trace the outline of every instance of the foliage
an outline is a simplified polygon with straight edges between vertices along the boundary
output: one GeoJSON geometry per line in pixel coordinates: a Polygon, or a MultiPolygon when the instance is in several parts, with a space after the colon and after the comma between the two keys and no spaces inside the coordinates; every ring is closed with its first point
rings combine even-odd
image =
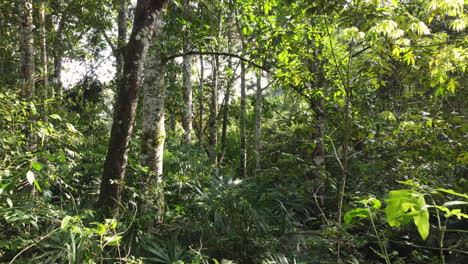
{"type": "MultiPolygon", "coordinates": [[[[204,263],[464,263],[468,261],[467,219],[468,187],[466,168],[468,164],[466,106],[468,74],[467,2],[459,0],[351,1],[264,0],[172,1],[164,14],[164,36],[158,43],[165,58],[183,52],[183,41],[189,39],[193,62],[194,134],[203,136],[186,145],[180,124],[185,106],[181,64],[178,58],[166,62],[163,72],[167,89],[165,106],[167,139],[164,151],[164,171],[158,186],[141,181],[151,168],[141,166],[141,109],[137,108],[137,118],[128,153],[127,177],[123,183],[121,214],[114,219],[105,219],[95,210],[112,117],[113,95],[119,80],[101,83],[98,62],[108,62],[116,33],[114,22],[121,0],[46,1],[49,70],[58,67],[58,60],[83,62],[87,75],[71,87],[62,87],[52,70],[47,75],[59,93],[42,100],[24,98],[19,92],[20,66],[15,9],[13,1],[0,0],[0,263],[204,263]],[[215,165],[207,156],[209,96],[213,83],[213,55],[220,56],[219,95],[223,95],[232,77],[231,100],[218,102],[218,109],[227,110],[226,144],[217,146],[221,162],[215,165]],[[228,67],[228,56],[235,66],[241,57],[247,68],[246,124],[247,176],[240,179],[240,128],[239,71],[228,67]],[[263,71],[262,136],[260,146],[255,146],[256,97],[254,74],[260,67],[263,71]],[[157,188],[164,191],[164,201],[149,194],[157,188]],[[199,55],[204,57],[204,79],[200,80],[199,55]],[[254,162],[255,153],[262,157],[259,169],[254,162]],[[165,212],[152,210],[162,203],[165,212]]],[[[45,73],[38,70],[36,75],[38,82],[45,73]]],[[[132,10],[135,3],[127,0],[126,5],[132,10]]],[[[223,117],[221,111],[216,115],[220,124],[223,117]]],[[[41,42],[35,41],[34,46],[39,51],[41,42]]]]}

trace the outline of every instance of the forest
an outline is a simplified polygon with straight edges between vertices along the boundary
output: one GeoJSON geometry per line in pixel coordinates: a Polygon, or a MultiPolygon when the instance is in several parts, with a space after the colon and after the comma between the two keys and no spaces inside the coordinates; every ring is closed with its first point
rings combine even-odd
{"type": "Polygon", "coordinates": [[[468,264],[468,123],[465,109],[468,96],[468,0],[26,0],[0,0],[0,263],[42,263],[103,264],[107,263],[208,264],[419,263],[468,264]]]}

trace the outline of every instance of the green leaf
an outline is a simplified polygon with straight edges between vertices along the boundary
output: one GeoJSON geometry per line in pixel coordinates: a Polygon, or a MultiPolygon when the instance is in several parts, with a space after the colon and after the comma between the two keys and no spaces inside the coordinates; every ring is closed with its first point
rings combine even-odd
{"type": "Polygon", "coordinates": [[[446,207],[450,206],[463,205],[468,205],[468,202],[460,201],[450,201],[452,202],[447,202],[442,205],[442,206],[446,207]]]}
{"type": "Polygon", "coordinates": [[[416,215],[413,219],[419,233],[423,240],[425,240],[428,236],[430,227],[429,222],[429,213],[427,209],[426,207],[425,209],[426,203],[423,195],[420,195],[418,200],[420,208],[419,207],[420,213],[416,215]]]}
{"type": "Polygon", "coordinates": [[[75,133],[76,133],[79,131],[77,130],[76,129],[72,124],[68,123],[66,123],[66,125],[69,131],[75,133]]]}
{"type": "Polygon", "coordinates": [[[381,204],[380,200],[374,198],[369,201],[369,202],[374,209],[378,209],[381,208],[381,204]]]}
{"type": "Polygon", "coordinates": [[[459,196],[465,198],[467,198],[468,200],[468,195],[459,193],[454,191],[455,190],[440,188],[435,189],[438,191],[439,191],[454,195],[459,196]]]}
{"type": "Polygon", "coordinates": [[[36,171],[40,171],[43,167],[40,163],[34,162],[32,164],[31,162],[31,167],[35,169],[36,171]]]}
{"type": "Polygon", "coordinates": [[[35,186],[38,191],[42,191],[40,186],[38,182],[36,181],[38,180],[35,180],[33,181],[35,186]]]}
{"type": "Polygon", "coordinates": [[[28,171],[26,175],[26,177],[30,185],[32,185],[34,183],[35,177],[34,173],[30,171],[28,171]]]}
{"type": "Polygon", "coordinates": [[[122,238],[122,236],[115,235],[113,236],[107,237],[105,238],[106,242],[106,244],[111,246],[115,246],[119,245],[120,242],[122,238]]]}
{"type": "Polygon", "coordinates": [[[11,199],[9,198],[6,199],[8,206],[9,204],[10,209],[11,208],[13,207],[13,203],[11,199]]]}
{"type": "Polygon", "coordinates": [[[103,236],[106,232],[106,225],[96,222],[92,223],[93,224],[97,225],[96,226],[93,230],[94,232],[100,236],[103,236]]]}
{"type": "Polygon", "coordinates": [[[60,116],[56,114],[52,114],[49,116],[53,119],[60,120],[61,121],[62,120],[60,116]]]}
{"type": "Polygon", "coordinates": [[[430,227],[429,222],[429,214],[423,194],[412,190],[402,189],[404,190],[397,190],[389,192],[389,197],[386,201],[388,205],[385,210],[388,222],[390,226],[399,226],[402,224],[407,224],[412,218],[421,236],[424,241],[428,236],[430,227]]]}
{"type": "Polygon", "coordinates": [[[72,219],[72,217],[67,215],[68,216],[65,216],[62,220],[61,224],[61,228],[62,230],[68,227],[71,219],[72,219]]]}
{"type": "Polygon", "coordinates": [[[350,224],[354,218],[358,217],[359,218],[365,218],[369,217],[369,210],[366,208],[357,208],[347,212],[344,217],[344,223],[346,224],[350,224]]]}

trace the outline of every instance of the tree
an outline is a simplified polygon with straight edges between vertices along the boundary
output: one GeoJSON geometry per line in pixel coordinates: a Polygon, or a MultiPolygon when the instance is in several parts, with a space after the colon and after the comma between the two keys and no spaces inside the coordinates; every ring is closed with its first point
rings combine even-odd
{"type": "Polygon", "coordinates": [[[49,96],[53,96],[53,90],[49,92],[48,77],[49,79],[48,66],[47,42],[46,19],[46,7],[45,0],[41,0],[40,3],[39,12],[40,46],[41,54],[40,56],[42,76],[42,97],[45,101],[49,96]]]}
{"type": "MultiPolygon", "coordinates": [[[[184,131],[184,139],[187,144],[192,144],[192,139],[191,135],[192,129],[193,112],[192,101],[193,94],[192,89],[192,56],[186,54],[183,58],[183,81],[184,89],[183,93],[184,103],[184,111],[182,119],[182,124],[184,131]]],[[[187,53],[191,48],[191,37],[189,33],[190,31],[189,27],[190,23],[186,23],[183,27],[183,32],[185,32],[183,39],[183,53],[187,53]]],[[[190,16],[190,0],[184,0],[184,15],[189,22],[190,16]]]]}
{"type": "Polygon", "coordinates": [[[256,86],[256,91],[255,114],[255,169],[257,170],[261,169],[261,144],[262,122],[262,102],[263,98],[262,93],[262,75],[260,70],[257,70],[256,79],[257,77],[256,86]]]}
{"type": "Polygon", "coordinates": [[[199,83],[198,100],[199,111],[198,116],[199,120],[198,121],[198,129],[197,133],[198,137],[198,142],[200,150],[204,149],[204,143],[203,139],[204,131],[203,121],[204,107],[203,98],[204,100],[204,62],[203,55],[200,55],[200,76],[199,80],[200,84],[199,83]]]}
{"type": "Polygon", "coordinates": [[[117,26],[118,24],[118,32],[117,43],[115,52],[116,62],[116,78],[117,82],[121,82],[123,72],[124,58],[125,44],[127,40],[127,20],[128,4],[128,0],[119,0],[118,11],[117,26]]]}
{"type": "MultiPolygon", "coordinates": [[[[163,17],[160,13],[155,23],[154,34],[154,38],[158,40],[157,44],[153,46],[148,57],[146,58],[145,77],[143,89],[143,104],[142,108],[143,114],[142,137],[141,136],[142,145],[141,156],[142,166],[147,167],[149,170],[143,179],[143,187],[150,195],[147,199],[155,204],[159,220],[161,223],[164,210],[164,197],[162,176],[163,174],[163,162],[164,146],[166,134],[165,129],[165,110],[164,106],[165,96],[165,87],[164,78],[165,70],[162,59],[162,54],[161,50],[163,31],[163,17]]],[[[146,206],[152,204],[147,201],[146,206]]]]}
{"type": "Polygon", "coordinates": [[[114,113],[113,123],[109,143],[99,195],[98,205],[105,215],[114,217],[118,214],[120,205],[123,186],[128,159],[128,149],[132,134],[138,100],[138,95],[141,84],[141,77],[144,66],[144,61],[153,34],[155,23],[166,2],[163,0],[139,0],[136,6],[132,32],[129,40],[126,46],[124,58],[123,75],[119,87],[114,113]]]}
{"type": "Polygon", "coordinates": [[[23,96],[26,97],[33,98],[35,94],[35,85],[34,81],[35,71],[34,39],[33,32],[33,0],[19,0],[18,3],[18,14],[20,23],[19,28],[20,34],[20,38],[19,45],[20,43],[21,61],[21,73],[20,86],[23,91],[23,96]]]}
{"type": "MultiPolygon", "coordinates": [[[[219,55],[215,54],[212,59],[212,80],[211,95],[209,117],[208,125],[209,139],[209,145],[208,150],[209,156],[213,163],[217,166],[218,164],[218,153],[217,149],[218,145],[218,98],[219,88],[220,62],[219,55]]],[[[223,14],[220,12],[218,20],[218,34],[217,39],[220,40],[222,35],[223,21],[223,14]]],[[[220,47],[219,43],[218,45],[215,45],[216,49],[220,47]]]]}

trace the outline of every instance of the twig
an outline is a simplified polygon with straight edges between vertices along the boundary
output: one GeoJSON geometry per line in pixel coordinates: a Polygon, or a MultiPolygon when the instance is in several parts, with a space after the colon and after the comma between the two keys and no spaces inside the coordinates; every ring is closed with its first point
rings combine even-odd
{"type": "Polygon", "coordinates": [[[49,237],[54,233],[59,230],[61,229],[59,228],[57,228],[48,234],[42,237],[36,242],[30,245],[22,250],[16,255],[14,257],[9,263],[10,264],[12,264],[15,260],[18,257],[23,253],[29,249],[36,245],[43,240],[49,237]]]}

